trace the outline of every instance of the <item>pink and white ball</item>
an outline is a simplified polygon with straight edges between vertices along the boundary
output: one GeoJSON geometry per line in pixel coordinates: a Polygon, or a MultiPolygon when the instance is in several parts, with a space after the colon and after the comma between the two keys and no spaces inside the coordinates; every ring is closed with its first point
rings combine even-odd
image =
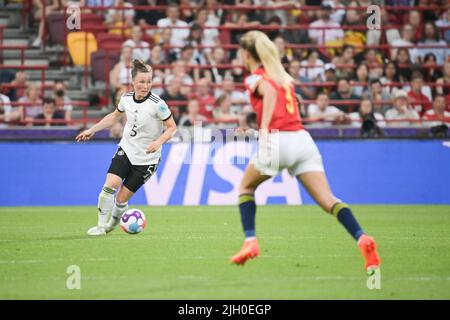
{"type": "Polygon", "coordinates": [[[137,209],[128,209],[122,216],[120,221],[120,225],[121,229],[127,233],[131,234],[135,234],[139,233],[143,231],[147,225],[147,221],[145,216],[143,212],[141,210],[137,209]]]}

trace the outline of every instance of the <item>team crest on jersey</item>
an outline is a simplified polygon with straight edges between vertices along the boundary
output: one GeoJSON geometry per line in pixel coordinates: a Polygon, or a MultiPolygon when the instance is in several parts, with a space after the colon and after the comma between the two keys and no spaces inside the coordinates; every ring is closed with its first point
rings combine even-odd
{"type": "Polygon", "coordinates": [[[159,105],[161,106],[159,107],[161,112],[163,112],[167,110],[167,109],[166,105],[162,104],[163,105],[159,105]]]}

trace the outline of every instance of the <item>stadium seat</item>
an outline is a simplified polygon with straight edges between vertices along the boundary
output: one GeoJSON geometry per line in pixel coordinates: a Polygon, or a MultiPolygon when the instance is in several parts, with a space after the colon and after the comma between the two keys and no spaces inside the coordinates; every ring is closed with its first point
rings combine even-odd
{"type": "Polygon", "coordinates": [[[121,47],[126,38],[122,37],[122,36],[109,33],[100,33],[96,35],[96,37],[97,41],[99,50],[105,50],[110,51],[119,52],[121,51],[121,47]]]}
{"type": "Polygon", "coordinates": [[[91,63],[91,53],[98,50],[97,42],[93,34],[89,32],[72,32],[67,35],[67,43],[68,49],[74,65],[79,66],[83,66],[91,63]],[[86,40],[87,42],[87,56],[86,53],[86,40]]]}
{"type": "Polygon", "coordinates": [[[69,31],[66,26],[66,18],[65,14],[57,13],[51,13],[47,18],[48,26],[48,30],[50,38],[50,42],[54,45],[58,44],[66,46],[66,36],[69,31]]]}
{"type": "Polygon", "coordinates": [[[91,70],[92,78],[93,82],[97,81],[101,81],[105,82],[109,80],[109,72],[119,60],[119,52],[114,52],[102,50],[95,51],[91,55],[91,70]]]}

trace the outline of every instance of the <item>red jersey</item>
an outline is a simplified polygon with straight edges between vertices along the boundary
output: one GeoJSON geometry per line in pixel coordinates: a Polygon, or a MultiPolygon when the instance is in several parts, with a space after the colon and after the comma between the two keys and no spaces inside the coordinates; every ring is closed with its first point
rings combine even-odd
{"type": "Polygon", "coordinates": [[[410,99],[410,103],[414,109],[418,112],[421,117],[423,116],[425,112],[432,109],[432,105],[428,97],[421,93],[417,94],[417,93],[411,91],[407,93],[410,99]]]}
{"type": "Polygon", "coordinates": [[[245,79],[245,85],[250,94],[250,102],[257,116],[258,127],[260,127],[262,118],[263,104],[263,97],[256,92],[256,89],[259,83],[263,79],[267,81],[274,87],[277,92],[277,99],[275,108],[269,126],[269,131],[275,130],[284,131],[298,131],[304,129],[301,120],[293,86],[292,86],[287,90],[283,88],[273,80],[267,76],[263,68],[258,68],[249,76],[245,79]]]}

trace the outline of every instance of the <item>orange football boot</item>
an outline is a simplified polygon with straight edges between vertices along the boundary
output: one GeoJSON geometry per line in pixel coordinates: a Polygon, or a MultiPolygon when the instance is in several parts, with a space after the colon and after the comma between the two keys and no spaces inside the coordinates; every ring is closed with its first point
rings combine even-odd
{"type": "Polygon", "coordinates": [[[248,259],[252,259],[257,257],[259,254],[259,246],[258,242],[256,238],[253,239],[245,241],[243,246],[239,252],[231,258],[231,262],[238,265],[244,265],[248,259]]]}
{"type": "Polygon", "coordinates": [[[365,260],[365,269],[368,275],[372,275],[375,269],[379,268],[381,261],[377,252],[376,247],[376,243],[372,237],[366,235],[362,235],[358,241],[358,245],[365,260]]]}

